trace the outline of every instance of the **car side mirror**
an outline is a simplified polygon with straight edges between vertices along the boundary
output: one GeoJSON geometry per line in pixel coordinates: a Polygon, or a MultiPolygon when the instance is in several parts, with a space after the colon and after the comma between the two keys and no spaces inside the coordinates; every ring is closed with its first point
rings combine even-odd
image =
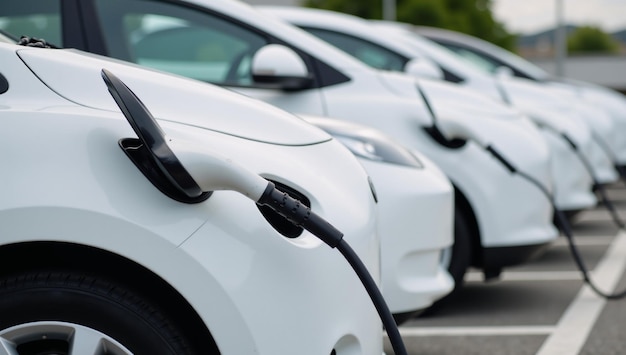
{"type": "Polygon", "coordinates": [[[422,58],[413,58],[406,63],[404,70],[406,73],[418,78],[433,79],[438,80],[442,80],[444,76],[442,70],[435,64],[429,60],[422,58]]]}
{"type": "Polygon", "coordinates": [[[514,76],[514,72],[513,71],[510,67],[504,66],[500,66],[495,69],[495,75],[499,78],[510,78],[514,76]]]}
{"type": "Polygon", "coordinates": [[[310,87],[313,82],[313,78],[304,61],[295,51],[285,46],[277,44],[271,44],[263,47],[256,52],[252,59],[251,71],[253,79],[256,83],[284,90],[302,90],[310,87]]]}

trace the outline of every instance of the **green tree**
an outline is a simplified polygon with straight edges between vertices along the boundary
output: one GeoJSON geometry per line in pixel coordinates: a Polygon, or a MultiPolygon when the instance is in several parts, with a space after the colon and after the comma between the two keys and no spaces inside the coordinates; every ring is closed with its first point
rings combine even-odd
{"type": "Polygon", "coordinates": [[[381,0],[304,0],[304,5],[308,7],[318,8],[341,12],[350,14],[369,19],[382,19],[382,9],[381,0]]]}
{"type": "Polygon", "coordinates": [[[573,54],[596,53],[614,53],[619,50],[619,46],[616,41],[598,27],[590,26],[584,26],[578,28],[568,36],[568,52],[573,54]]]}
{"type": "MultiPolygon", "coordinates": [[[[419,25],[445,28],[473,35],[489,41],[510,50],[515,46],[516,36],[506,31],[502,23],[495,20],[491,12],[492,0],[397,0],[397,20],[403,22],[419,25]]],[[[382,19],[382,0],[307,0],[303,3],[308,7],[322,8],[351,14],[368,19],[382,19]]]]}

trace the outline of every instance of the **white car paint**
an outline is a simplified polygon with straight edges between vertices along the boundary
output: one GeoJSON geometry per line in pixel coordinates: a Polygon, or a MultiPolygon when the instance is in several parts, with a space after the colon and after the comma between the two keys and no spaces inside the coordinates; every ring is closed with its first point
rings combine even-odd
{"type": "MultiPolygon", "coordinates": [[[[597,202],[592,190],[592,178],[570,146],[557,135],[555,140],[554,132],[568,132],[581,125],[585,126],[584,117],[593,117],[597,122],[599,118],[589,115],[583,116],[577,111],[572,110],[573,104],[567,102],[545,87],[522,83],[513,78],[499,79],[494,76],[487,75],[468,64],[446,49],[405,29],[410,27],[405,24],[366,20],[350,15],[325,10],[295,7],[260,6],[261,10],[329,40],[334,36],[335,44],[354,38],[354,43],[362,43],[363,48],[370,42],[380,56],[410,58],[410,60],[431,61],[459,80],[458,85],[507,103],[527,115],[535,122],[541,125],[543,134],[549,143],[552,155],[551,169],[554,183],[555,199],[560,209],[574,211],[593,207],[597,202]],[[383,54],[386,50],[391,54],[383,54]],[[518,89],[521,84],[524,88],[518,89]]],[[[617,177],[611,162],[589,134],[571,136],[581,149],[593,162],[595,177],[602,182],[613,182],[617,177]]],[[[605,120],[605,125],[596,128],[603,136],[610,137],[612,133],[612,125],[605,120]]],[[[365,50],[356,54],[357,48],[347,51],[367,63],[368,54],[365,50]]],[[[408,65],[404,67],[396,65],[392,68],[384,68],[412,73],[408,65]]],[[[375,55],[369,53],[369,58],[375,55]]]]}
{"type": "MultiPolygon", "coordinates": [[[[517,55],[478,38],[453,31],[427,27],[415,27],[416,32],[445,46],[462,44],[462,49],[454,49],[460,56],[477,68],[488,73],[505,69],[516,78],[520,78],[531,81],[553,90],[562,95],[569,97],[569,102],[575,101],[584,104],[593,108],[593,115],[589,118],[590,126],[594,127],[596,117],[605,120],[602,116],[609,116],[615,132],[623,132],[626,128],[626,97],[610,89],[589,83],[550,76],[547,72],[517,55]]],[[[595,132],[599,135],[595,139],[603,146],[605,154],[610,156],[615,164],[623,167],[626,163],[626,137],[622,134],[615,134],[611,136],[605,136],[600,132],[595,132]]]]}
{"type": "MultiPolygon", "coordinates": [[[[447,148],[435,141],[425,129],[435,123],[419,92],[415,78],[372,70],[344,53],[302,31],[266,16],[247,5],[236,1],[177,1],[139,2],[113,0],[96,2],[95,12],[83,15],[103,16],[92,20],[104,26],[103,47],[98,50],[111,56],[221,84],[252,97],[258,98],[294,113],[334,117],[371,126],[380,130],[410,149],[420,151],[440,165],[472,207],[469,215],[479,231],[484,254],[499,255],[507,251],[534,250],[551,242],[557,235],[551,223],[551,208],[536,190],[526,182],[512,176],[491,156],[473,140],[455,149],[447,148]],[[113,27],[125,23],[115,16],[132,16],[132,32],[113,27]],[[306,71],[296,72],[304,67],[292,65],[287,77],[282,63],[286,61],[293,64],[298,61],[304,62],[306,71]],[[184,57],[179,60],[168,58],[170,54],[184,57]],[[224,68],[236,69],[231,73],[225,72],[224,68]],[[274,60],[259,60],[265,56],[274,60]],[[129,37],[116,38],[126,33],[129,37]],[[281,46],[289,50],[276,50],[281,46]]],[[[491,112],[488,117],[478,117],[484,132],[477,132],[481,142],[497,142],[498,150],[549,186],[549,153],[541,137],[525,119],[496,105],[489,104],[469,110],[456,104],[467,94],[452,87],[436,89],[439,94],[431,93],[431,100],[452,104],[438,120],[440,127],[451,120],[459,123],[471,119],[478,113],[491,112]],[[523,155],[516,152],[520,143],[532,138],[534,142],[523,155]],[[492,115],[511,116],[509,121],[492,119],[492,115]]],[[[498,262],[508,264],[521,262],[500,257],[498,262]]],[[[486,269],[491,264],[490,257],[479,261],[486,269]]],[[[491,274],[500,269],[501,265],[491,266],[491,274]]],[[[424,84],[427,90],[434,90],[431,86],[424,84]]]]}
{"type": "MultiPolygon", "coordinates": [[[[50,242],[60,248],[87,246],[97,255],[114,255],[146,270],[137,283],[143,284],[148,274],[155,275],[181,295],[210,331],[222,354],[329,354],[334,348],[337,354],[382,354],[382,330],[378,316],[362,285],[341,255],[307,232],[294,239],[286,239],[269,225],[252,201],[233,191],[216,191],[204,202],[189,205],[169,199],[149,182],[118,147],[119,139],[136,136],[105,88],[100,72],[104,67],[119,76],[151,110],[169,137],[195,143],[209,152],[217,151],[263,177],[289,185],[310,198],[312,209],[340,229],[377,280],[379,276],[379,240],[376,233],[376,207],[365,171],[345,148],[323,132],[275,108],[213,86],[67,50],[53,50],[0,44],[0,72],[10,86],[0,96],[1,134],[5,165],[0,214],[2,233],[0,252],[18,244],[27,248],[37,242],[50,242]],[[276,134],[273,127],[279,127],[284,134],[276,134]]],[[[11,255],[15,265],[29,265],[30,255],[11,255]]],[[[73,260],[73,255],[58,254],[59,260],[73,260]]],[[[111,270],[120,267],[113,263],[105,265],[111,270]]],[[[78,258],[73,267],[81,270],[78,258]]]]}
{"type": "MultiPolygon", "coordinates": [[[[379,182],[379,194],[380,233],[385,236],[381,241],[382,256],[381,280],[384,295],[397,320],[405,320],[417,312],[429,307],[432,303],[450,292],[454,284],[440,259],[441,252],[452,244],[452,189],[448,180],[430,163],[419,168],[400,166],[383,161],[372,161],[359,157],[372,179],[379,182]],[[436,214],[426,203],[438,206],[436,214]],[[397,208],[402,208],[406,214],[398,213],[397,208]]],[[[212,128],[235,135],[271,141],[283,144],[301,144],[292,140],[303,134],[294,134],[286,129],[265,129],[266,123],[257,113],[249,113],[250,118],[245,125],[233,126],[231,121],[214,122],[212,128]],[[260,138],[261,133],[269,136],[260,138]]],[[[155,108],[171,110],[171,116],[177,115],[190,124],[201,125],[204,118],[195,103],[195,85],[178,91],[176,101],[180,104],[175,106],[166,101],[152,104],[155,108]]],[[[332,119],[334,127],[342,123],[342,129],[350,129],[352,138],[366,140],[373,138],[390,146],[395,144],[376,131],[332,119]],[[365,132],[366,137],[356,131],[365,132]]],[[[219,66],[195,65],[186,65],[165,68],[180,73],[199,73],[211,77],[222,71],[219,66]]],[[[88,92],[73,92],[77,99],[92,106],[102,106],[101,97],[94,97],[88,92]]],[[[291,64],[280,68],[283,75],[290,75],[304,68],[297,57],[291,64]]],[[[169,24],[152,20],[148,26],[151,30],[168,28],[169,24]]],[[[231,106],[225,106],[220,115],[227,116],[236,103],[231,106]]],[[[69,72],[57,72],[58,76],[75,75],[69,72]]],[[[152,65],[163,65],[162,61],[154,61],[152,65]]],[[[57,85],[63,85],[62,80],[56,80],[57,85]]],[[[285,48],[277,47],[278,53],[285,48]]],[[[72,90],[64,87],[61,91],[72,90]]],[[[211,110],[221,109],[216,107],[211,110]]]]}
{"type": "MultiPolygon", "coordinates": [[[[415,78],[372,70],[344,53],[300,30],[264,15],[247,5],[233,1],[210,1],[194,0],[172,3],[168,6],[194,5],[191,12],[219,17],[240,30],[271,36],[324,63],[347,79],[333,84],[305,90],[290,90],[272,89],[257,83],[230,86],[235,90],[298,114],[318,115],[342,119],[367,125],[382,131],[410,149],[419,151],[436,162],[470,201],[480,233],[482,245],[485,249],[517,247],[549,244],[556,236],[556,231],[551,224],[551,208],[538,191],[526,182],[510,175],[503,167],[474,142],[470,142],[461,149],[448,149],[435,142],[422,128],[434,123],[417,90],[415,78]]],[[[490,142],[498,142],[499,149],[523,168],[549,185],[549,153],[543,140],[526,120],[494,104],[472,106],[474,111],[456,104],[466,93],[449,86],[443,96],[432,94],[432,101],[444,101],[452,106],[440,120],[453,117],[480,122],[484,137],[490,142]],[[523,142],[533,147],[520,154],[517,147],[523,142]],[[492,118],[491,114],[510,116],[510,120],[503,121],[492,118]],[[476,111],[481,112],[483,116],[475,118],[476,111]],[[510,128],[524,125],[524,130],[510,128]],[[532,144],[528,144],[528,139],[534,139],[532,144]]],[[[136,58],[140,64],[149,64],[141,58],[136,58]]],[[[278,60],[274,66],[278,71],[281,66],[278,60]]],[[[201,26],[211,26],[207,21],[201,26]]],[[[183,22],[175,20],[176,26],[183,22]]]]}

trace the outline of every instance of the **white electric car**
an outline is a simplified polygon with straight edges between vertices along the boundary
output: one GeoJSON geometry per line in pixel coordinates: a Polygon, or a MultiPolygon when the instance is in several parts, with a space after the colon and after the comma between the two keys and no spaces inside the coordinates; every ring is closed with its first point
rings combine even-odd
{"type": "Polygon", "coordinates": [[[382,329],[380,320],[360,281],[343,257],[310,233],[290,224],[272,210],[261,208],[241,193],[221,190],[236,181],[264,177],[302,201],[344,233],[346,241],[356,250],[376,280],[379,275],[379,242],[376,231],[376,202],[366,173],[352,154],[328,134],[274,107],[213,86],[69,50],[56,50],[0,44],[0,136],[4,165],[0,214],[0,258],[5,261],[0,272],[0,347],[5,353],[124,354],[382,354],[382,329]],[[117,75],[158,119],[174,154],[184,156],[183,167],[164,174],[163,166],[173,166],[172,156],[157,148],[153,156],[169,158],[157,164],[147,148],[153,135],[143,135],[143,145],[109,93],[101,74],[103,68],[117,75]],[[195,169],[190,182],[182,172],[191,165],[195,169]]]}
{"type": "MultiPolygon", "coordinates": [[[[454,285],[441,256],[443,251],[449,249],[453,241],[453,191],[449,181],[436,166],[418,153],[409,151],[373,129],[335,120],[324,119],[319,117],[306,117],[313,123],[329,131],[349,148],[367,169],[369,175],[378,187],[379,211],[379,234],[385,236],[381,241],[381,281],[387,302],[397,322],[400,323],[419,313],[450,292],[454,285]]],[[[38,45],[42,44],[33,40],[38,45]]]]}
{"type": "Polygon", "coordinates": [[[505,77],[511,75],[517,78],[544,85],[558,91],[562,94],[568,94],[576,100],[590,104],[596,109],[595,114],[600,115],[608,114],[611,118],[615,127],[613,142],[602,136],[595,137],[603,147],[607,155],[611,156],[615,164],[622,169],[626,166],[626,137],[623,133],[626,129],[626,98],[622,94],[598,85],[564,78],[553,77],[542,69],[519,56],[478,38],[457,32],[434,28],[420,26],[412,28],[419,34],[453,51],[484,72],[493,73],[505,73],[505,77]]]}
{"type": "MultiPolygon", "coordinates": [[[[586,155],[593,168],[591,173],[596,181],[600,183],[608,183],[615,182],[619,177],[616,167],[623,165],[618,160],[626,154],[626,136],[619,134],[620,129],[626,122],[622,122],[604,106],[585,99],[569,86],[564,84],[548,85],[512,75],[509,69],[502,67],[495,74],[486,72],[475,65],[464,66],[465,73],[472,69],[476,72],[469,76],[474,77],[483,74],[488,74],[499,87],[503,97],[506,101],[523,111],[540,124],[546,125],[546,117],[551,112],[559,114],[571,120],[582,120],[589,128],[591,139],[590,149],[586,155]],[[544,115],[544,111],[549,113],[544,115]]],[[[402,29],[400,37],[406,39],[413,44],[416,37],[424,38],[414,32],[415,27],[410,26],[408,31],[402,29]]],[[[384,28],[397,30],[399,23],[381,22],[376,21],[378,29],[384,28]]],[[[554,125],[551,129],[562,134],[568,131],[554,125]]],[[[569,133],[569,138],[576,140],[573,135],[569,133]]],[[[403,28],[407,24],[401,24],[403,28]]]]}
{"type": "MultiPolygon", "coordinates": [[[[495,77],[486,74],[466,63],[452,52],[403,28],[401,24],[369,21],[354,16],[331,11],[307,8],[262,6],[258,8],[307,31],[343,50],[371,66],[381,69],[405,72],[420,77],[439,77],[448,81],[508,103],[524,112],[537,123],[542,125],[542,132],[550,145],[552,156],[552,171],[556,203],[560,209],[572,213],[595,206],[597,200],[592,192],[592,177],[566,140],[559,136],[557,132],[567,132],[593,164],[594,176],[603,182],[613,182],[617,177],[611,161],[594,141],[587,124],[571,106],[576,106],[564,100],[543,86],[511,82],[504,87],[495,77]]],[[[604,125],[595,124],[596,129],[604,136],[611,137],[615,135],[614,128],[605,116],[604,125]]],[[[595,123],[603,117],[594,116],[595,123]]]]}
{"type": "MultiPolygon", "coordinates": [[[[241,2],[229,0],[148,1],[126,0],[84,0],[78,8],[63,1],[63,16],[46,1],[29,0],[31,11],[15,11],[21,25],[35,13],[49,19],[48,37],[34,31],[34,37],[44,37],[57,45],[75,47],[221,85],[295,113],[331,117],[355,122],[378,129],[409,149],[419,151],[434,161],[453,182],[455,188],[456,230],[451,269],[458,286],[469,263],[482,268],[488,278],[497,276],[502,268],[525,261],[554,240],[558,234],[551,222],[551,206],[535,187],[511,173],[485,148],[494,147],[521,169],[550,186],[549,150],[541,135],[528,120],[505,108],[444,83],[420,82],[409,76],[375,70],[309,34],[264,14],[241,2]]],[[[5,17],[14,4],[7,4],[2,12],[5,17]]]]}

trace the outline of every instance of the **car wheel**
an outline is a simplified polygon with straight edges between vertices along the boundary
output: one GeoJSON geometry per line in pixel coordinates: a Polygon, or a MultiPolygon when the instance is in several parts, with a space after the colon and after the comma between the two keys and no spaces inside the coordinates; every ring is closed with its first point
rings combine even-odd
{"type": "Polygon", "coordinates": [[[32,271],[0,278],[0,352],[19,355],[58,354],[88,355],[105,354],[117,355],[136,354],[195,354],[179,327],[169,321],[161,309],[122,285],[91,275],[70,271],[32,271]]]}
{"type": "Polygon", "coordinates": [[[454,221],[454,243],[449,250],[450,258],[449,256],[448,270],[455,282],[453,293],[457,291],[462,287],[464,280],[464,276],[471,262],[471,245],[469,229],[464,216],[460,211],[455,210],[454,221]]]}

